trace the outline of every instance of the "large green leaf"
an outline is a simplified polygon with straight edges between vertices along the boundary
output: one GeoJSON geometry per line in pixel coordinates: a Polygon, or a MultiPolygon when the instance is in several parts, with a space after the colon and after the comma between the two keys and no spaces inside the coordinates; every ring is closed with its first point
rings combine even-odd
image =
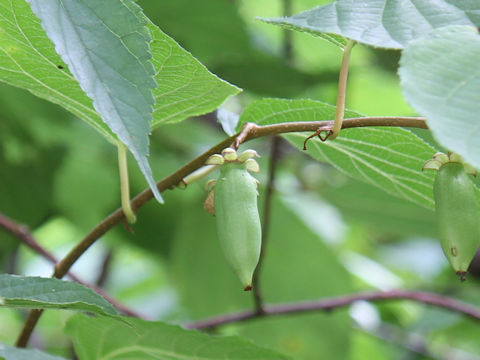
{"type": "Polygon", "coordinates": [[[93,106],[107,125],[131,151],[158,201],[163,202],[154,180],[147,158],[149,151],[149,137],[154,101],[152,90],[157,85],[153,77],[155,71],[149,60],[151,56],[150,47],[150,35],[146,26],[146,20],[141,14],[141,10],[132,0],[105,0],[100,2],[93,0],[60,1],[56,0],[27,0],[31,5],[33,11],[41,20],[42,26],[53,43],[57,52],[65,62],[82,89],[93,101],[93,106]]]}
{"type": "Polygon", "coordinates": [[[265,349],[239,337],[223,337],[207,335],[193,331],[185,330],[178,326],[170,325],[158,322],[150,322],[138,319],[128,318],[128,324],[111,319],[78,315],[69,320],[67,324],[67,332],[72,336],[76,353],[80,360],[149,359],[171,359],[194,360],[205,359],[239,360],[268,359],[275,360],[287,359],[289,358],[273,351],[265,349]]]}
{"type": "Polygon", "coordinates": [[[480,25],[480,2],[475,0],[459,1],[446,0],[424,1],[408,0],[404,1],[374,0],[338,0],[332,3],[303,12],[293,16],[281,18],[261,18],[266,22],[321,36],[328,34],[339,35],[371,46],[395,49],[403,49],[408,42],[426,35],[434,29],[450,25],[480,25]]]}
{"type": "Polygon", "coordinates": [[[479,98],[480,92],[480,37],[476,29],[468,26],[456,26],[443,28],[433,32],[431,36],[420,39],[408,45],[403,53],[399,72],[405,98],[418,112],[427,117],[427,122],[435,137],[439,143],[450,150],[458,153],[474,166],[480,169],[480,128],[479,124],[480,104],[479,98]]]}
{"type": "MultiPolygon", "coordinates": [[[[54,47],[26,2],[14,0],[0,0],[0,81],[29,90],[33,94],[62,106],[92,126],[111,142],[115,144],[116,136],[102,120],[92,106],[92,102],[81,89],[78,83],[69,72],[64,62],[55,51],[54,47]]],[[[147,26],[153,39],[151,44],[152,60],[155,70],[155,79],[159,85],[153,92],[155,99],[153,127],[164,123],[180,121],[190,116],[202,114],[215,109],[229,96],[238,93],[239,89],[228,84],[209,72],[206,68],[154,25],[147,21],[147,26]]],[[[117,17],[115,21],[124,22],[123,17],[117,17]]]]}
{"type": "MultiPolygon", "coordinates": [[[[336,140],[323,142],[316,138],[308,142],[308,154],[318,160],[330,163],[348,175],[380,188],[389,193],[401,198],[412,201],[425,207],[432,208],[434,204],[432,189],[434,174],[427,172],[422,172],[422,165],[436,152],[433,148],[411,132],[401,128],[390,128],[368,127],[342,130],[341,134],[336,140]]],[[[335,113],[335,107],[318,101],[306,100],[263,99],[253,103],[245,110],[240,119],[239,128],[246,122],[252,122],[263,125],[275,123],[307,120],[311,121],[328,120],[334,119],[335,113]]],[[[311,134],[295,133],[283,136],[296,146],[301,149],[306,136],[311,134]]],[[[347,111],[345,117],[356,117],[361,116],[355,112],[347,111]]]]}
{"type": "Polygon", "coordinates": [[[67,359],[56,356],[53,356],[39,351],[34,349],[23,349],[3,344],[0,343],[0,359],[9,360],[65,360],[67,359]]]}
{"type": "Polygon", "coordinates": [[[117,313],[114,307],[99,295],[92,290],[82,285],[73,282],[50,278],[29,277],[5,274],[0,274],[0,306],[16,308],[45,309],[64,309],[84,311],[105,315],[116,315],[117,313]]]}

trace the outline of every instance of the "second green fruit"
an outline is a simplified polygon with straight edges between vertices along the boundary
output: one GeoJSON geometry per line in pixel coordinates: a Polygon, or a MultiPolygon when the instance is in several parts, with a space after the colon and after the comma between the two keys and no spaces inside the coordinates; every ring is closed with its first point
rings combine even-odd
{"type": "Polygon", "coordinates": [[[480,222],[478,206],[474,185],[470,180],[466,171],[463,163],[459,161],[449,161],[439,163],[438,174],[435,180],[434,189],[435,205],[440,237],[442,248],[453,269],[463,279],[474,256],[480,244],[480,222]]]}

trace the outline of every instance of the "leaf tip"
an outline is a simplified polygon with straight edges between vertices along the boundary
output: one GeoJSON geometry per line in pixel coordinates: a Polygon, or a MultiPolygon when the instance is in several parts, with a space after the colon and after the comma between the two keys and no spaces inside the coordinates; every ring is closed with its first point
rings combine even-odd
{"type": "Polygon", "coordinates": [[[155,186],[153,186],[152,189],[153,194],[158,203],[163,204],[165,203],[157,187],[155,186]]]}

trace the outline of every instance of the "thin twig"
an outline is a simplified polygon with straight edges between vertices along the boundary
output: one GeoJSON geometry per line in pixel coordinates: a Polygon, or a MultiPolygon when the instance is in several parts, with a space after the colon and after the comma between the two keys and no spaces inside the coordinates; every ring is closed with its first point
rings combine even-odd
{"type": "Polygon", "coordinates": [[[113,256],[113,249],[109,248],[107,252],[103,258],[103,260],[101,266],[101,270],[95,282],[95,285],[100,288],[104,287],[105,284],[110,273],[113,256]]]}
{"type": "MultiPolygon", "coordinates": [[[[242,133],[236,134],[224,140],[157,183],[157,187],[160,192],[173,188],[182,182],[183,178],[204,165],[205,162],[208,157],[219,152],[232,144],[239,145],[246,141],[265,136],[292,132],[315,131],[322,126],[332,126],[334,121],[308,121],[304,122],[295,122],[283,123],[261,126],[254,125],[248,132],[245,132],[245,137],[240,141],[237,139],[242,133]]],[[[95,241],[124,219],[124,215],[121,208],[116,210],[91,230],[60,262],[56,264],[53,276],[57,278],[61,278],[67,274],[71,267],[95,241]]],[[[341,128],[377,126],[428,128],[424,118],[414,117],[364,117],[360,118],[345,119],[341,128]]],[[[135,212],[154,197],[150,189],[146,189],[130,201],[134,212],[135,212]]],[[[32,316],[32,318],[41,316],[31,311],[27,320],[27,324],[32,316]]],[[[25,327],[22,333],[26,331],[25,327]]],[[[29,332],[33,331],[32,327],[29,332]]]]}
{"type": "Polygon", "coordinates": [[[324,298],[317,301],[303,302],[275,305],[263,306],[264,312],[260,314],[251,310],[229,314],[208,319],[186,325],[186,328],[193,329],[202,329],[216,327],[234,322],[244,321],[261,317],[322,311],[330,311],[345,307],[357,301],[370,301],[374,302],[392,300],[410,300],[442,308],[459,313],[476,320],[480,320],[480,309],[452,298],[432,293],[417,291],[392,290],[383,292],[368,292],[329,298],[324,298]]]}
{"type": "Polygon", "coordinates": [[[26,347],[31,335],[43,311],[43,310],[34,309],[29,311],[29,313],[21,333],[20,334],[16,342],[15,346],[22,348],[26,347]]]}
{"type": "Polygon", "coordinates": [[[260,284],[261,271],[265,256],[270,227],[270,223],[272,207],[272,201],[274,189],[275,173],[278,159],[280,139],[278,136],[273,136],[271,143],[270,159],[269,164],[268,180],[265,195],[262,228],[262,239],[260,257],[255,272],[253,282],[253,293],[256,312],[263,313],[263,303],[260,284]]]}

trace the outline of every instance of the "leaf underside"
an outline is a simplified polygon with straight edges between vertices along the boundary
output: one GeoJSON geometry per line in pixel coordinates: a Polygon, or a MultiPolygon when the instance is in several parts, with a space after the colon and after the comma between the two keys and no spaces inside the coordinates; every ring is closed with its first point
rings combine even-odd
{"type": "MultiPolygon", "coordinates": [[[[323,35],[342,36],[370,46],[394,49],[402,49],[411,41],[426,35],[438,28],[451,25],[461,25],[480,26],[480,2],[474,0],[466,1],[439,0],[427,1],[408,0],[404,1],[376,0],[338,0],[332,3],[303,12],[289,17],[273,18],[260,18],[262,21],[292,29],[307,32],[319,36],[323,35]]],[[[343,46],[344,42],[340,42],[338,46],[343,46]]]]}

